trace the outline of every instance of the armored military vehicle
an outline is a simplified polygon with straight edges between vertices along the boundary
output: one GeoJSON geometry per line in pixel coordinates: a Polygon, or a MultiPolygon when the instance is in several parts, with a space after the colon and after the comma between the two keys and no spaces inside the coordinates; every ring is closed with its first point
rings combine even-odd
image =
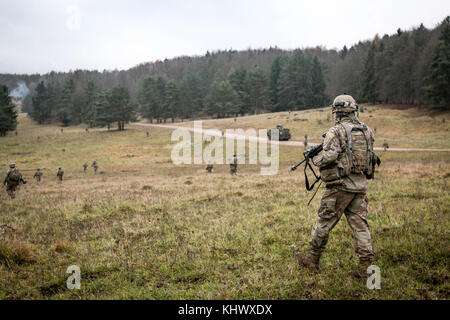
{"type": "MultiPolygon", "coordinates": [[[[285,128],[281,125],[277,125],[276,128],[279,132],[279,141],[286,141],[290,139],[291,137],[290,130],[287,128],[285,128]]],[[[267,135],[268,135],[268,139],[271,140],[271,134],[272,130],[268,130],[267,135]]]]}

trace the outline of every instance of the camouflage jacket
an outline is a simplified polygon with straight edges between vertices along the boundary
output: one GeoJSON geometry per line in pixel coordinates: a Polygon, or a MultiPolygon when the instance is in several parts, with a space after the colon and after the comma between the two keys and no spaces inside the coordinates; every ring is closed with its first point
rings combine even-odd
{"type": "Polygon", "coordinates": [[[7,172],[3,182],[3,185],[10,184],[19,184],[20,182],[25,183],[24,178],[23,180],[22,174],[17,170],[19,169],[15,168],[13,169],[9,169],[7,172]],[[17,171],[19,173],[20,177],[18,181],[11,181],[11,179],[9,179],[9,176],[13,171],[17,171]]]}
{"type": "Polygon", "coordinates": [[[42,171],[36,171],[33,177],[35,178],[38,177],[38,178],[42,177],[43,174],[42,171]]]}
{"type": "MultiPolygon", "coordinates": [[[[336,125],[328,130],[323,141],[323,152],[312,159],[314,164],[315,165],[322,169],[338,163],[343,156],[344,158],[347,147],[347,138],[346,131],[340,123],[350,122],[356,124],[362,124],[356,117],[346,117],[336,122],[336,125]]],[[[340,179],[338,183],[326,183],[327,187],[332,185],[342,190],[350,192],[365,192],[368,186],[366,178],[364,174],[354,174],[350,173],[350,174],[340,179]]],[[[368,128],[372,145],[373,147],[374,139],[374,133],[368,128]]]]}

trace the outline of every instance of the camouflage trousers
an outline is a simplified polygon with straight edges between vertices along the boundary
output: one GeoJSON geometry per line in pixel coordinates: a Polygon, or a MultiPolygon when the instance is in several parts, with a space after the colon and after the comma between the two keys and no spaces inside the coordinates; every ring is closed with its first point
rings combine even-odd
{"type": "Polygon", "coordinates": [[[369,226],[367,222],[368,210],[368,200],[365,193],[352,193],[334,188],[327,188],[321,200],[320,207],[318,211],[318,215],[312,229],[310,242],[312,254],[321,254],[325,248],[331,231],[340,219],[344,212],[348,223],[352,230],[352,235],[354,242],[354,249],[356,254],[361,260],[373,258],[372,241],[369,226]]]}
{"type": "Polygon", "coordinates": [[[15,193],[18,187],[18,185],[14,185],[8,184],[6,186],[6,190],[9,196],[13,199],[15,198],[15,193]]]}
{"type": "Polygon", "coordinates": [[[237,166],[231,165],[230,166],[230,174],[232,175],[236,175],[237,173],[237,166]]]}

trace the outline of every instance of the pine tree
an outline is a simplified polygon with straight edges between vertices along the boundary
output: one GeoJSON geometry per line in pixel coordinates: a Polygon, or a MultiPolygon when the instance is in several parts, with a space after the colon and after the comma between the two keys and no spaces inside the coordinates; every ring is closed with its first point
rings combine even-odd
{"type": "Polygon", "coordinates": [[[17,123],[17,117],[18,115],[14,104],[11,99],[9,95],[9,91],[8,87],[4,85],[0,85],[0,136],[5,136],[8,131],[12,131],[16,129],[17,123]]]}
{"type": "Polygon", "coordinates": [[[378,96],[378,81],[376,73],[375,64],[375,58],[376,46],[373,42],[368,52],[367,60],[366,59],[362,76],[363,81],[362,84],[362,89],[361,93],[363,101],[367,101],[372,103],[376,103],[378,96]]]}
{"type": "Polygon", "coordinates": [[[94,120],[95,122],[95,112],[96,114],[95,105],[95,101],[96,87],[93,81],[89,81],[83,93],[83,107],[81,113],[81,118],[83,123],[87,124],[91,127],[95,126],[94,120]]]}
{"type": "Polygon", "coordinates": [[[297,110],[311,108],[313,103],[314,97],[312,86],[312,61],[309,56],[305,56],[301,50],[297,50],[293,56],[289,60],[287,64],[282,68],[279,85],[279,95],[278,110],[297,110]]]}
{"type": "Polygon", "coordinates": [[[217,115],[218,118],[224,117],[227,115],[235,115],[238,111],[238,96],[237,94],[228,81],[215,80],[212,84],[209,91],[208,95],[206,99],[206,110],[207,114],[212,115],[217,115]]]}
{"type": "Polygon", "coordinates": [[[50,121],[52,114],[52,110],[51,106],[49,102],[49,98],[48,91],[44,83],[42,81],[36,86],[35,93],[32,99],[33,110],[31,114],[32,118],[36,120],[40,124],[46,123],[50,121]]]}
{"type": "Polygon", "coordinates": [[[437,45],[435,49],[431,64],[429,68],[428,74],[425,80],[427,84],[423,89],[424,98],[427,105],[433,107],[438,107],[450,109],[450,32],[449,17],[447,17],[445,21],[445,26],[442,32],[437,45]]]}
{"type": "Polygon", "coordinates": [[[166,83],[165,98],[165,117],[169,117],[173,120],[171,121],[174,122],[175,117],[179,116],[181,112],[180,111],[180,103],[179,90],[175,81],[174,80],[170,80],[166,83]]]}
{"type": "Polygon", "coordinates": [[[124,125],[131,121],[135,121],[136,119],[137,103],[130,101],[130,94],[127,88],[121,85],[120,85],[113,88],[111,93],[110,108],[110,112],[112,113],[113,121],[116,121],[118,125],[118,130],[120,131],[124,130],[124,125]]]}
{"type": "Polygon", "coordinates": [[[313,62],[311,73],[312,86],[313,96],[312,107],[320,107],[324,105],[326,100],[325,89],[326,85],[322,70],[322,67],[317,57],[314,57],[313,62]]]}
{"type": "Polygon", "coordinates": [[[141,111],[142,116],[148,119],[152,122],[156,114],[156,103],[155,99],[156,91],[155,84],[156,86],[155,80],[151,77],[146,77],[143,81],[138,93],[138,100],[141,106],[140,113],[141,111]]]}
{"type": "Polygon", "coordinates": [[[263,70],[259,67],[255,67],[249,74],[249,97],[251,108],[250,110],[257,113],[264,110],[268,104],[268,83],[267,78],[263,70]]]}
{"type": "Polygon", "coordinates": [[[280,89],[279,85],[281,72],[283,67],[287,62],[288,58],[284,56],[278,57],[273,60],[270,70],[269,98],[271,106],[272,111],[278,111],[279,95],[280,95],[279,90],[280,89]]]}
{"type": "Polygon", "coordinates": [[[103,127],[108,126],[115,121],[114,115],[111,111],[112,89],[103,89],[96,93],[95,104],[95,110],[96,108],[95,117],[95,125],[103,127]]]}
{"type": "Polygon", "coordinates": [[[164,118],[164,109],[166,105],[166,82],[167,82],[164,78],[160,77],[157,78],[155,85],[155,108],[154,113],[155,111],[155,116],[158,120],[158,122],[161,122],[162,118],[164,118]]]}
{"type": "Polygon", "coordinates": [[[251,111],[250,101],[249,82],[247,70],[240,68],[238,69],[232,69],[228,75],[228,80],[230,84],[237,94],[238,98],[238,113],[242,115],[242,116],[251,111]]]}

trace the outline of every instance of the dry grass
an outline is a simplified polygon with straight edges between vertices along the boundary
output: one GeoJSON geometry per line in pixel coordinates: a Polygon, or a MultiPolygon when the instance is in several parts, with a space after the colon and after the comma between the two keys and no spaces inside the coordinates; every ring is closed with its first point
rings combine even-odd
{"type": "MultiPolygon", "coordinates": [[[[301,149],[281,147],[281,169],[276,176],[261,176],[257,165],[241,165],[237,177],[230,177],[227,165],[215,166],[214,174],[206,174],[203,166],[193,165],[173,166],[170,161],[170,130],[150,129],[150,138],[145,138],[145,129],[132,128],[123,132],[95,130],[86,133],[82,127],[66,128],[61,135],[57,126],[38,127],[22,116],[18,135],[4,138],[0,147],[0,161],[4,166],[11,161],[16,162],[29,181],[18,193],[16,199],[10,201],[3,189],[0,195],[0,225],[9,225],[15,230],[4,231],[1,240],[0,257],[0,299],[92,299],[107,298],[190,299],[449,299],[449,275],[450,237],[448,180],[450,176],[450,155],[446,153],[381,153],[383,164],[374,181],[370,182],[369,200],[370,206],[369,222],[373,233],[376,262],[382,273],[382,290],[369,291],[363,283],[352,279],[346,274],[356,265],[349,228],[342,220],[333,231],[318,275],[297,268],[292,252],[292,246],[306,251],[311,227],[315,218],[321,191],[309,208],[305,205],[311,195],[304,190],[302,173],[288,174],[287,169],[299,158],[301,149]],[[65,287],[67,266],[80,265],[82,276],[81,290],[70,291],[65,287]],[[95,159],[99,162],[101,174],[94,175],[91,167],[86,175],[81,171],[84,160],[90,163],[95,159]],[[36,166],[45,170],[43,180],[39,187],[30,178],[36,166]],[[62,165],[67,175],[61,185],[56,180],[57,165],[62,165]],[[38,144],[34,138],[38,135],[42,136],[38,144]]],[[[310,132],[319,135],[324,128],[311,122],[310,132]]],[[[388,109],[398,113],[397,119],[410,117],[408,112],[388,109]]],[[[415,133],[401,138],[414,145],[415,133]]],[[[311,117],[326,117],[325,113],[308,111],[311,117]]],[[[255,121],[250,118],[238,118],[239,123],[255,121]]],[[[441,124],[437,124],[431,131],[438,134],[441,124]]],[[[439,147],[448,147],[448,142],[441,141],[439,147]]],[[[214,121],[224,124],[233,119],[214,121]]],[[[264,117],[277,117],[282,114],[271,114],[264,117]]],[[[426,138],[420,137],[419,144],[426,138]]]]}

